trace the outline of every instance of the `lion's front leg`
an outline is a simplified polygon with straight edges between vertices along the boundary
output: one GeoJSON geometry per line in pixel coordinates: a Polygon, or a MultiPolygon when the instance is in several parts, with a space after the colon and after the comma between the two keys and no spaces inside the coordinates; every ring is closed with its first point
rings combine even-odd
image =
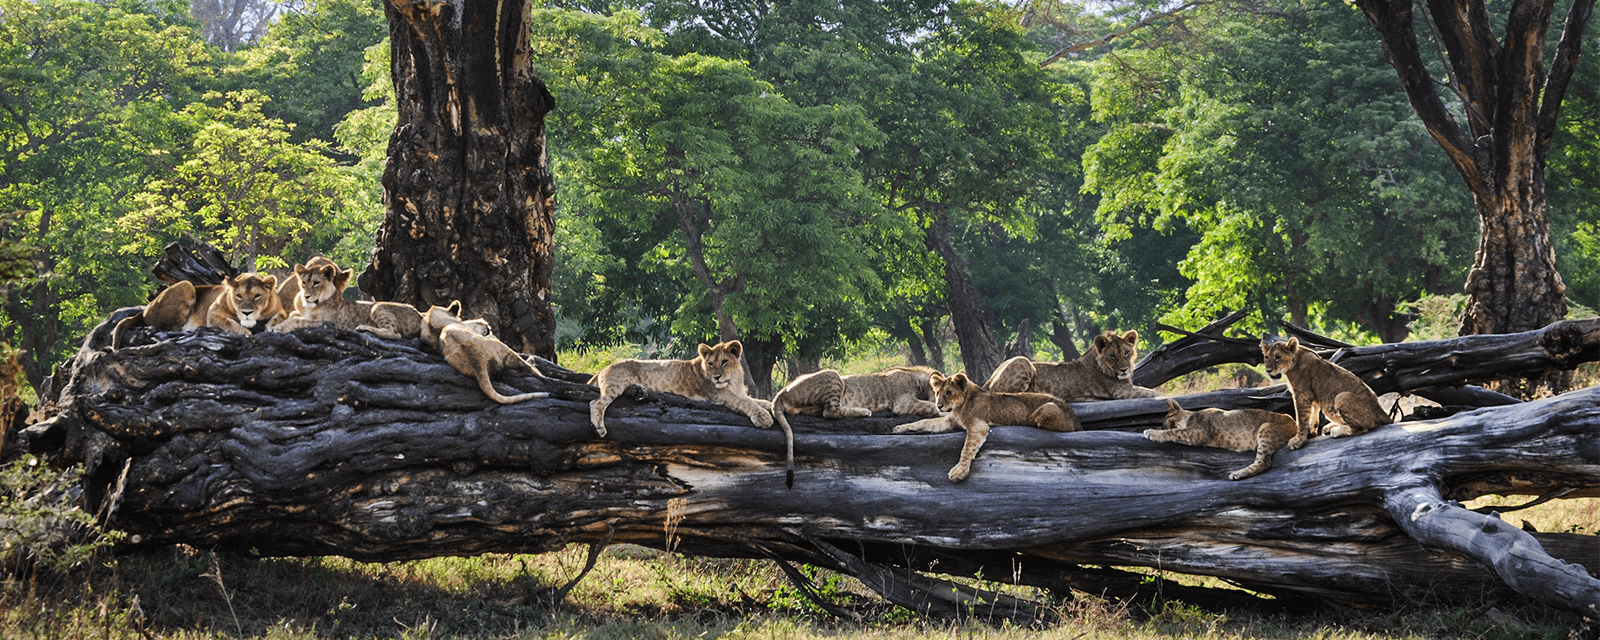
{"type": "Polygon", "coordinates": [[[895,427],[892,433],[946,433],[955,431],[960,428],[953,415],[942,415],[937,417],[927,418],[895,427]]]}
{"type": "Polygon", "coordinates": [[[961,482],[969,476],[971,464],[980,448],[985,443],[990,431],[989,423],[981,420],[974,420],[972,424],[965,426],[967,434],[961,454],[957,464],[948,472],[948,477],[951,482],[961,482]]]}
{"type": "Polygon", "coordinates": [[[711,398],[712,401],[735,410],[749,417],[756,427],[765,429],[773,426],[772,406],[770,402],[732,393],[723,393],[711,398]]]}

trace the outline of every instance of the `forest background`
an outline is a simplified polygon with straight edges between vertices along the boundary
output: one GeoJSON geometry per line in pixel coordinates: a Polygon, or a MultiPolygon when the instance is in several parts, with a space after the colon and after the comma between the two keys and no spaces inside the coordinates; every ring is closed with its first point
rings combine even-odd
{"type": "MultiPolygon", "coordinates": [[[[1102,329],[1137,329],[1150,345],[1158,322],[1194,329],[1224,310],[1250,309],[1243,331],[1271,331],[1284,319],[1358,343],[1444,337],[1455,312],[1478,239],[1477,213],[1456,172],[1417,119],[1361,12],[1340,0],[1216,0],[1041,67],[1062,46],[1098,37],[1161,5],[1143,0],[1091,4],[922,0],[737,3],[696,0],[612,3],[551,0],[534,6],[532,56],[557,105],[546,123],[558,198],[554,289],[561,351],[671,358],[733,330],[745,342],[757,386],[770,391],[776,369],[794,376],[830,359],[902,351],[908,361],[956,370],[954,317],[973,319],[1000,345],[1033,326],[1027,350],[1040,359],[1069,359],[1102,329]]],[[[0,205],[8,268],[0,334],[35,388],[112,309],[143,303],[159,284],[148,271],[169,241],[211,242],[245,270],[283,269],[319,253],[361,270],[383,216],[381,174],[395,114],[383,9],[375,0],[0,1],[0,205]]],[[[1572,81],[1546,167],[1553,242],[1573,315],[1592,315],[1600,295],[1600,56],[1586,55],[1572,81]]]]}

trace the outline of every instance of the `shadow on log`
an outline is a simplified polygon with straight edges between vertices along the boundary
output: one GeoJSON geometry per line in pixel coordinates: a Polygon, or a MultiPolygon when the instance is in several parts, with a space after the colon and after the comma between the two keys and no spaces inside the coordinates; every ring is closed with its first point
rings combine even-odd
{"type": "MultiPolygon", "coordinates": [[[[131,546],[185,544],[266,555],[338,555],[372,562],[495,552],[545,552],[574,543],[630,543],[706,556],[770,558],[809,563],[854,575],[895,602],[932,614],[970,609],[985,596],[966,587],[954,597],[929,597],[950,585],[923,574],[929,571],[1044,587],[1136,595],[1143,576],[1105,567],[1148,567],[1211,576],[1291,602],[1399,603],[1437,602],[1503,588],[1598,619],[1600,551],[1594,536],[1526,533],[1455,502],[1489,494],[1600,497],[1600,387],[1538,401],[1392,425],[1355,438],[1315,438],[1299,451],[1281,451],[1272,470],[1240,482],[1224,478],[1253,454],[1150,442],[1134,430],[1158,425],[1165,401],[1148,399],[1074,404],[1089,431],[1059,434],[1025,427],[996,427],[964,484],[945,479],[962,445],[963,434],[887,435],[903,418],[888,416],[843,420],[793,416],[798,471],[792,491],[784,487],[783,437],[721,407],[657,393],[619,401],[608,415],[609,438],[596,438],[586,410],[595,388],[559,379],[510,374],[500,382],[521,391],[550,390],[552,397],[503,407],[485,399],[473,382],[412,341],[392,342],[326,327],[243,338],[214,331],[149,336],[120,351],[106,350],[109,328],[128,309],[111,316],[42,393],[48,419],[23,432],[28,446],[60,463],[85,463],[88,507],[107,506],[131,546]]],[[[1392,390],[1457,384],[1483,371],[1571,365],[1596,354],[1597,320],[1515,335],[1348,349],[1343,358],[1392,390]]],[[[1186,408],[1285,403],[1281,386],[1186,396],[1186,408]]],[[[1006,616],[1033,615],[1019,603],[1006,616]]]]}

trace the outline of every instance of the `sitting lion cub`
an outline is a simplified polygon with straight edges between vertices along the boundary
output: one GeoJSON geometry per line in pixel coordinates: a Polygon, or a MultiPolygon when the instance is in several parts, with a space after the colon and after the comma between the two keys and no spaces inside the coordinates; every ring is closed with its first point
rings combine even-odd
{"type": "Polygon", "coordinates": [[[968,477],[973,459],[988,437],[991,424],[1033,426],[1057,432],[1074,432],[1082,430],[1076,415],[1067,404],[1048,394],[1023,392],[991,392],[972,382],[962,372],[948,378],[934,371],[929,378],[939,408],[951,412],[951,420],[925,420],[896,427],[895,433],[927,432],[932,433],[952,431],[957,427],[965,429],[967,434],[958,462],[947,474],[951,482],[960,482],[968,477]]]}
{"type": "Polygon", "coordinates": [[[1046,393],[1069,402],[1117,399],[1160,397],[1159,391],[1134,385],[1130,379],[1137,354],[1136,343],[1139,334],[1132,330],[1120,335],[1109,331],[1095,338],[1092,347],[1076,360],[1060,363],[1034,362],[1024,356],[1017,356],[1002,363],[983,386],[987,389],[998,392],[1029,392],[1046,393]]]}
{"type": "Polygon", "coordinates": [[[1393,419],[1380,407],[1375,393],[1358,377],[1336,364],[1326,361],[1310,350],[1301,346],[1296,338],[1280,342],[1262,341],[1260,347],[1263,353],[1266,371],[1273,380],[1286,375],[1302,434],[1317,428],[1319,413],[1327,415],[1329,422],[1322,435],[1335,437],[1361,434],[1379,426],[1390,424],[1393,419]]]}
{"type": "Polygon", "coordinates": [[[251,335],[256,328],[269,329],[281,323],[288,316],[275,290],[277,283],[275,276],[255,273],[245,273],[224,280],[221,291],[212,303],[208,311],[207,326],[216,327],[238,335],[251,335]]]}
{"type": "Polygon", "coordinates": [[[286,320],[272,328],[277,331],[288,331],[329,322],[342,329],[363,331],[391,340],[420,336],[423,319],[422,314],[410,305],[393,302],[352,301],[345,299],[343,294],[353,273],[352,269],[340,269],[337,264],[321,256],[316,256],[306,263],[295,267],[295,279],[299,284],[294,310],[286,320]]]}
{"type": "MultiPolygon", "coordinates": [[[[600,388],[599,397],[590,403],[591,423],[602,438],[606,435],[605,413],[610,404],[633,384],[650,391],[671,393],[694,399],[710,401],[733,409],[749,417],[754,425],[761,428],[770,428],[773,423],[770,404],[750,397],[744,387],[744,371],[741,363],[742,343],[736,339],[711,346],[699,344],[697,357],[687,360],[655,360],[623,359],[610,364],[595,375],[589,383],[600,388]]],[[[790,452],[789,466],[792,474],[792,433],[786,433],[790,452]]]]}
{"type": "Polygon", "coordinates": [[[1258,475],[1271,467],[1273,457],[1277,451],[1287,445],[1290,449],[1298,449],[1304,445],[1308,434],[1297,427],[1295,419],[1284,414],[1260,409],[1245,409],[1225,410],[1208,408],[1193,412],[1185,410],[1175,400],[1167,399],[1168,412],[1162,429],[1148,429],[1143,432],[1144,437],[1154,442],[1172,442],[1189,445],[1222,448],[1241,452],[1254,450],[1257,456],[1252,464],[1228,474],[1229,480],[1238,480],[1258,475]]]}
{"type": "MultiPolygon", "coordinates": [[[[510,396],[503,395],[494,388],[491,375],[508,370],[524,370],[543,378],[542,373],[526,361],[521,355],[487,332],[487,323],[463,321],[446,308],[435,306],[426,314],[427,322],[424,334],[431,337],[424,341],[436,347],[447,362],[460,373],[475,378],[484,394],[498,403],[509,404],[550,396],[549,392],[531,392],[510,396]]],[[[454,302],[450,308],[459,310],[459,302],[454,302]]]]}

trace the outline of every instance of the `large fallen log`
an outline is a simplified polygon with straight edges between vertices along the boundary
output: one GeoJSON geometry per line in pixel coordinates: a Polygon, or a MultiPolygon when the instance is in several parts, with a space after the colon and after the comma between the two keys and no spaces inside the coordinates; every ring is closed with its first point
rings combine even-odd
{"type": "MultiPolygon", "coordinates": [[[[505,407],[486,400],[474,383],[416,344],[325,328],[242,337],[211,331],[161,335],[116,352],[105,348],[111,317],[42,392],[49,418],[25,432],[26,445],[60,463],[85,463],[88,508],[105,511],[131,547],[181,543],[263,555],[336,555],[375,561],[496,552],[543,552],[574,543],[631,543],[697,554],[811,563],[856,575],[894,601],[935,614],[995,601],[920,573],[939,572],[1052,588],[1136,592],[1139,576],[1105,567],[1150,567],[1213,576],[1281,597],[1385,604],[1441,600],[1503,588],[1598,619],[1600,551],[1595,537],[1525,532],[1456,502],[1486,495],[1600,497],[1600,389],[1592,388],[1541,401],[1393,425],[1356,438],[1314,439],[1301,450],[1280,452],[1272,471],[1238,482],[1224,479],[1251,454],[1149,442],[1136,430],[1158,424],[1160,399],[1074,404],[1091,431],[1063,434],[1021,427],[996,427],[964,484],[945,479],[962,445],[962,434],[890,435],[905,419],[886,416],[849,420],[794,417],[798,471],[793,489],[784,488],[783,437],[721,407],[656,393],[619,401],[608,413],[609,437],[597,439],[586,414],[593,387],[552,378],[510,374],[501,381],[517,390],[551,390],[553,397],[505,407]]],[[[1436,345],[1385,350],[1382,379],[1431,385],[1447,383],[1405,356],[1454,357],[1463,350],[1436,345]]],[[[1281,401],[1281,388],[1188,395],[1185,407],[1281,401]]],[[[1595,331],[1581,332],[1580,357],[1594,352],[1595,331]]]]}

